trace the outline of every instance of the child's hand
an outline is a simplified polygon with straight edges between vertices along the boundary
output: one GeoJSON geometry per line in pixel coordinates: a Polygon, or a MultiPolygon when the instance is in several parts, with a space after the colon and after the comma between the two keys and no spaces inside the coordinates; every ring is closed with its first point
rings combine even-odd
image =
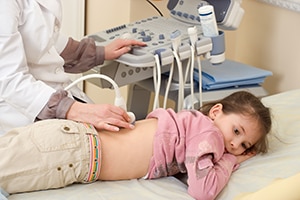
{"type": "Polygon", "coordinates": [[[237,160],[238,165],[239,164],[250,158],[255,156],[256,154],[256,152],[254,151],[247,151],[249,152],[244,152],[243,154],[236,156],[237,160]]]}

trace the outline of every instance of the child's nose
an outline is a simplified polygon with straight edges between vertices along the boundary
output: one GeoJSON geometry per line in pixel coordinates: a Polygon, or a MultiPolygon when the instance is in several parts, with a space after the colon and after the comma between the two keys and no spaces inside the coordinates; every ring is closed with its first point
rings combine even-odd
{"type": "Polygon", "coordinates": [[[239,142],[236,140],[232,140],[231,143],[231,145],[233,149],[237,149],[239,145],[239,142]]]}

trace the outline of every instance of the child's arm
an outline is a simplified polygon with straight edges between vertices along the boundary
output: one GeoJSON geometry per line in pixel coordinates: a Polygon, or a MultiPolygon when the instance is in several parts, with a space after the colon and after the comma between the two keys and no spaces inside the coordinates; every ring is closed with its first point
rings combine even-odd
{"type": "Polygon", "coordinates": [[[222,136],[213,130],[208,130],[194,137],[187,141],[186,146],[186,158],[185,162],[187,170],[188,178],[187,182],[188,184],[188,191],[190,195],[199,200],[200,199],[208,200],[213,199],[217,196],[227,183],[232,173],[238,166],[237,157],[231,154],[224,153],[224,144],[222,136]]]}
{"type": "Polygon", "coordinates": [[[230,154],[225,153],[222,157],[218,162],[214,163],[213,161],[213,157],[211,154],[202,156],[198,158],[194,163],[187,165],[188,181],[188,191],[191,196],[198,200],[200,199],[207,200],[213,199],[217,196],[227,183],[236,165],[236,157],[230,154]]]}

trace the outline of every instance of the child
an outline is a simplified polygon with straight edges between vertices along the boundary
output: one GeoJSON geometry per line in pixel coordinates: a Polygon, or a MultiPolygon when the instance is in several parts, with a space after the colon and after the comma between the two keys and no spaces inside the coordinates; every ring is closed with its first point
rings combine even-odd
{"type": "Polygon", "coordinates": [[[214,199],[227,183],[231,174],[238,166],[242,162],[258,153],[267,151],[266,135],[270,131],[271,125],[270,111],[262,104],[258,98],[245,91],[235,93],[217,102],[208,104],[201,108],[201,112],[197,111],[183,111],[176,113],[170,109],[158,109],[150,113],[145,120],[137,121],[135,130],[121,129],[119,133],[106,131],[97,131],[91,126],[87,124],[64,120],[45,120],[26,127],[15,129],[5,134],[0,140],[0,186],[8,192],[13,193],[63,187],[76,182],[87,183],[99,180],[119,180],[141,178],[150,179],[174,175],[178,173],[187,173],[188,193],[196,199],[214,199]]]}

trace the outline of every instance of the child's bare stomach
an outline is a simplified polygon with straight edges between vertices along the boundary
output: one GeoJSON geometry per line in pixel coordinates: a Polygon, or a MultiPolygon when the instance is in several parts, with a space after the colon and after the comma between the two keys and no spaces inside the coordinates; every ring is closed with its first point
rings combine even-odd
{"type": "Polygon", "coordinates": [[[148,120],[137,121],[134,130],[122,129],[118,132],[113,132],[101,131],[99,134],[101,139],[102,149],[102,162],[99,180],[119,180],[140,178],[146,175],[148,171],[148,167],[153,153],[153,140],[157,127],[157,119],[146,119],[148,120]]]}

